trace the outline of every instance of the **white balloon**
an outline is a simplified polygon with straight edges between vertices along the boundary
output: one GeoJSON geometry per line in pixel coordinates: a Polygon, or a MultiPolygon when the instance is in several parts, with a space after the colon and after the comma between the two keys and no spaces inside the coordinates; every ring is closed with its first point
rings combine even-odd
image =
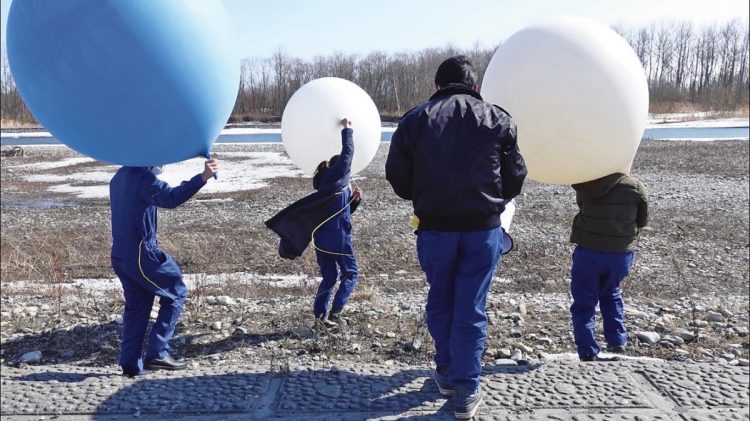
{"type": "Polygon", "coordinates": [[[516,122],[519,148],[527,164],[529,178],[537,181],[556,184],[573,184],[592,180],[616,172],[628,172],[645,128],[648,112],[648,88],[644,70],[636,54],[625,40],[606,25],[589,19],[576,17],[561,17],[525,28],[511,36],[496,52],[486,70],[481,91],[483,98],[506,109],[516,122]]]}
{"type": "Polygon", "coordinates": [[[291,160],[307,174],[313,174],[318,164],[341,152],[342,146],[340,120],[346,116],[352,123],[354,145],[354,155],[352,165],[352,174],[359,172],[371,162],[377,152],[381,138],[381,122],[377,108],[367,93],[354,83],[340,78],[327,77],[314,80],[304,85],[293,94],[283,112],[281,128],[283,145],[291,160]]]}

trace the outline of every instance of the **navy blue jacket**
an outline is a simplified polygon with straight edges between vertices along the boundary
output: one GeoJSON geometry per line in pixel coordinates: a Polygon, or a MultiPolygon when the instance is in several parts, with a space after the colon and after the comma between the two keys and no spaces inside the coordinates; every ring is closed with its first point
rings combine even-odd
{"type": "Polygon", "coordinates": [[[166,183],[160,180],[146,167],[132,167],[124,166],[118,170],[110,182],[110,198],[112,233],[112,244],[111,257],[126,259],[138,256],[139,246],[142,240],[143,247],[157,249],[157,207],[174,208],[185,202],[200,190],[205,184],[200,174],[184,182],[180,186],[172,188],[166,183]]]}
{"type": "Polygon", "coordinates": [[[359,206],[359,201],[354,201],[347,207],[352,193],[349,187],[351,164],[354,152],[353,135],[352,129],[343,129],[342,134],[342,148],[339,158],[326,172],[321,179],[317,191],[295,202],[264,223],[280,236],[279,253],[281,257],[293,259],[301,255],[309,244],[314,229],[327,218],[346,207],[342,212],[319,228],[316,234],[316,245],[322,249],[339,253],[351,253],[351,226],[350,215],[359,206]]]}
{"type": "Polygon", "coordinates": [[[470,231],[494,228],[500,226],[500,215],[504,209],[504,203],[519,194],[527,172],[524,161],[517,148],[515,123],[502,108],[483,101],[480,95],[463,84],[453,84],[438,91],[426,102],[406,113],[401,119],[392,137],[386,164],[386,177],[397,195],[413,202],[415,215],[420,219],[419,229],[442,231],[470,231]]]}

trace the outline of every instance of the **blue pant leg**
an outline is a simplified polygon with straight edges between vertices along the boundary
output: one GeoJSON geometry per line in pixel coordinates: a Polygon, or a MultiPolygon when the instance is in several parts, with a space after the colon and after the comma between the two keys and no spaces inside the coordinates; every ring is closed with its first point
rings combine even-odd
{"type": "Polygon", "coordinates": [[[417,241],[417,250],[420,266],[425,273],[429,288],[426,306],[426,322],[435,345],[435,353],[434,360],[437,366],[441,368],[451,366],[450,346],[451,338],[451,325],[453,317],[454,293],[454,280],[460,233],[454,232],[442,232],[419,230],[417,241]]]}
{"type": "Polygon", "coordinates": [[[158,266],[150,269],[145,274],[161,288],[154,293],[160,296],[160,309],[150,332],[146,351],[144,358],[148,359],[155,358],[163,358],[169,355],[169,343],[175,332],[177,321],[182,311],[188,293],[188,289],[183,280],[181,270],[171,256],[165,254],[165,261],[158,266]]]}
{"type": "Polygon", "coordinates": [[[613,346],[626,345],[628,336],[624,323],[625,319],[622,293],[620,289],[620,285],[624,278],[629,274],[633,261],[633,252],[626,252],[622,253],[609,253],[608,266],[608,274],[600,291],[599,304],[602,315],[604,335],[608,345],[613,346]]]}
{"type": "Polygon", "coordinates": [[[454,387],[460,387],[474,391],[479,385],[482,368],[481,359],[486,344],[487,332],[486,300],[494,273],[501,258],[503,239],[503,233],[499,227],[489,230],[466,232],[462,233],[456,268],[454,291],[454,311],[451,332],[450,353],[452,362],[449,377],[454,387]]]}
{"type": "Polygon", "coordinates": [[[316,249],[316,256],[322,278],[314,300],[313,311],[316,318],[327,314],[329,299],[336,284],[338,277],[338,273],[337,264],[335,256],[330,254],[321,252],[316,249]]]}
{"type": "Polygon", "coordinates": [[[600,350],[596,342],[595,327],[595,312],[599,296],[600,281],[602,278],[601,263],[596,257],[594,252],[578,246],[574,253],[571,274],[571,293],[573,302],[570,308],[575,342],[579,356],[598,355],[600,350]]]}
{"type": "Polygon", "coordinates": [[[123,266],[128,263],[113,259],[113,268],[119,279],[123,288],[125,302],[121,332],[120,358],[119,363],[123,370],[132,375],[140,374],[143,369],[142,347],[148,326],[149,318],[155,294],[144,288],[135,280],[129,277],[123,266]]]}
{"type": "Polygon", "coordinates": [[[337,312],[342,310],[346,304],[354,289],[358,280],[358,266],[356,258],[353,254],[353,250],[351,250],[352,254],[344,256],[337,256],[338,265],[341,273],[340,280],[340,284],[333,300],[332,307],[332,312],[337,312]]]}

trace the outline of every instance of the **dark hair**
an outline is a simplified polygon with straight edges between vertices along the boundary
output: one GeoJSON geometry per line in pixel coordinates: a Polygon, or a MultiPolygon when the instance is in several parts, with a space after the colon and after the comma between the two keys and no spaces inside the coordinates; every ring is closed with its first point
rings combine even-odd
{"type": "Polygon", "coordinates": [[[335,164],[340,155],[334,155],[327,161],[321,161],[316,168],[313,177],[313,188],[318,191],[320,184],[321,180],[327,171],[331,166],[335,164]]]}
{"type": "Polygon", "coordinates": [[[476,83],[476,72],[471,62],[464,55],[458,55],[445,60],[439,66],[435,75],[435,83],[438,87],[443,88],[451,84],[461,83],[473,88],[476,83]]]}

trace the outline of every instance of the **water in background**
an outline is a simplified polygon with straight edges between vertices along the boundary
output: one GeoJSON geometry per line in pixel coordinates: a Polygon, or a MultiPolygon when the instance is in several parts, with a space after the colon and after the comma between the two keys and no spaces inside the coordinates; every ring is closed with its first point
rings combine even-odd
{"type": "MultiPolygon", "coordinates": [[[[750,138],[750,127],[679,127],[677,128],[650,128],[645,130],[643,139],[654,139],[677,140],[685,139],[696,140],[746,139],[750,138]]],[[[254,133],[256,134],[221,135],[215,143],[274,143],[281,142],[281,135],[277,133],[254,133]]],[[[60,142],[52,137],[12,137],[12,135],[7,135],[0,140],[0,145],[6,146],[21,145],[44,145],[59,144],[60,142]]],[[[390,141],[393,133],[388,131],[382,133],[381,141],[390,141]]]]}

